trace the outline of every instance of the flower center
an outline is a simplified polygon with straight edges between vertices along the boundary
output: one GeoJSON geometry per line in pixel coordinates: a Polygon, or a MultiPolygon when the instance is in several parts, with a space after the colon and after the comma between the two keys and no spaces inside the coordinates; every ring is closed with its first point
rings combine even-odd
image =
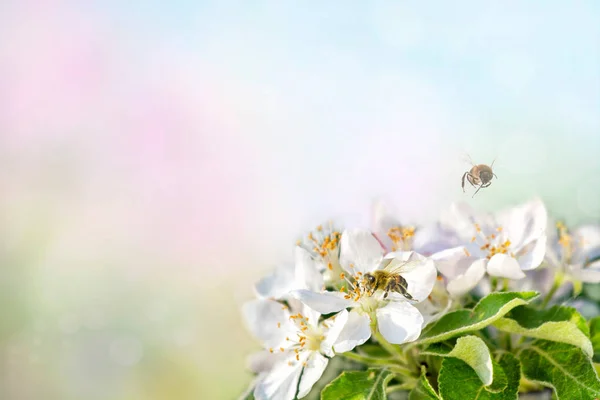
{"type": "MultiPolygon", "coordinates": [[[[290,336],[286,336],[286,340],[290,344],[285,348],[280,346],[279,351],[283,352],[287,350],[295,353],[296,361],[300,361],[300,353],[303,351],[320,351],[321,342],[325,339],[324,333],[322,328],[313,324],[309,324],[309,318],[299,313],[288,316],[295,330],[290,332],[290,336]]],[[[323,322],[322,325],[326,328],[328,328],[327,322],[323,322]]],[[[270,348],[269,350],[272,354],[276,349],[270,348]]],[[[281,323],[277,323],[277,327],[281,329],[281,323]]],[[[290,361],[289,366],[295,365],[290,361]]],[[[306,362],[303,362],[304,366],[306,366],[306,362]]],[[[336,319],[333,317],[329,319],[336,319]]]]}
{"type": "Polygon", "coordinates": [[[392,247],[391,251],[405,250],[410,250],[412,243],[412,239],[414,235],[415,231],[415,227],[408,227],[394,226],[387,231],[387,235],[392,242],[392,247]]]}
{"type": "Polygon", "coordinates": [[[341,237],[341,233],[333,228],[330,222],[328,228],[324,228],[320,225],[316,228],[314,232],[310,232],[306,238],[297,242],[297,245],[302,247],[310,253],[314,259],[319,260],[326,268],[324,276],[326,281],[334,284],[338,283],[337,278],[342,271],[339,259],[339,246],[341,237]]]}
{"type": "Polygon", "coordinates": [[[562,249],[562,263],[569,263],[572,255],[573,245],[573,239],[569,233],[567,227],[561,222],[557,222],[556,226],[558,233],[558,242],[562,249]]]}
{"type": "Polygon", "coordinates": [[[487,259],[491,259],[495,254],[507,254],[512,257],[516,257],[514,253],[510,251],[511,241],[507,238],[501,238],[499,235],[503,232],[503,228],[500,226],[497,227],[494,233],[487,235],[483,232],[479,224],[475,223],[476,235],[472,237],[471,242],[479,245],[479,249],[485,253],[487,259]]]}

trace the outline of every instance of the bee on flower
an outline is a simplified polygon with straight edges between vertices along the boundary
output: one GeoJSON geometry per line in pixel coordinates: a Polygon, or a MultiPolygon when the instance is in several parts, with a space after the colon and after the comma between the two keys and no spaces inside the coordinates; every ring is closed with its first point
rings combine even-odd
{"type": "Polygon", "coordinates": [[[372,330],[382,335],[389,343],[400,344],[416,340],[420,333],[424,318],[411,302],[421,302],[429,296],[436,279],[436,271],[433,261],[413,252],[393,252],[386,255],[383,248],[371,232],[358,229],[344,231],[341,238],[340,263],[344,271],[341,275],[347,282],[339,291],[329,291],[321,292],[306,290],[295,291],[295,297],[308,306],[324,314],[350,309],[348,321],[334,346],[335,352],[345,352],[367,341],[371,336],[372,330]],[[388,274],[400,275],[403,284],[399,287],[385,287],[369,284],[368,276],[374,276],[387,269],[388,274]],[[411,300],[402,293],[407,293],[411,300]]]}

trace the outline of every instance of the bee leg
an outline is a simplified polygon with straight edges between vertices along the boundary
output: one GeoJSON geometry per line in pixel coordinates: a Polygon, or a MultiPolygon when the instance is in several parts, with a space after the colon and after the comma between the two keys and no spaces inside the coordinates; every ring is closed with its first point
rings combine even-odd
{"type": "Polygon", "coordinates": [[[464,194],[465,190],[464,187],[465,185],[465,179],[468,173],[469,172],[465,172],[462,177],[462,189],[464,194]]]}
{"type": "Polygon", "coordinates": [[[479,187],[475,192],[472,197],[473,198],[477,193],[483,186],[484,185],[480,185],[479,187]]]}
{"type": "Polygon", "coordinates": [[[406,298],[413,301],[413,297],[408,293],[408,284],[404,278],[400,276],[397,278],[396,287],[396,291],[402,295],[406,298]]]}
{"type": "Polygon", "coordinates": [[[383,297],[383,299],[386,299],[388,296],[390,291],[396,291],[397,289],[396,284],[394,280],[390,280],[392,281],[389,281],[385,288],[385,293],[383,297]]]}
{"type": "Polygon", "coordinates": [[[497,175],[494,173],[493,174],[496,179],[498,179],[497,175]]]}
{"type": "Polygon", "coordinates": [[[477,178],[469,172],[467,176],[467,180],[473,187],[477,187],[477,184],[475,182],[479,181],[479,178],[477,178]]]}

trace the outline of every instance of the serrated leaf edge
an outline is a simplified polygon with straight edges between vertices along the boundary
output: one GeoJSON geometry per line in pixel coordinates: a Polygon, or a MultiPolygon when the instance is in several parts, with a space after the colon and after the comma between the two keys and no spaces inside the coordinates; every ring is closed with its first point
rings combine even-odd
{"type": "MultiPolygon", "coordinates": [[[[432,337],[426,338],[413,342],[414,345],[418,345],[437,342],[445,340],[462,333],[478,330],[491,324],[500,318],[514,308],[518,306],[528,304],[530,300],[536,299],[537,295],[528,300],[524,300],[520,298],[513,299],[503,305],[494,316],[479,322],[475,324],[466,326],[455,330],[446,332],[432,337]]],[[[462,309],[467,311],[472,312],[485,298],[479,301],[472,310],[462,309]]],[[[527,294],[532,292],[523,292],[527,294]]],[[[436,321],[439,323],[440,320],[436,321]]],[[[462,310],[457,310],[456,312],[462,310]]],[[[450,315],[450,313],[445,315],[450,315]]]]}
{"type": "MultiPolygon", "coordinates": [[[[531,349],[539,354],[546,359],[553,365],[566,375],[570,377],[580,386],[593,393],[600,395],[600,391],[589,387],[581,382],[575,377],[567,371],[559,364],[556,363],[548,353],[538,347],[534,345],[530,345],[520,351],[531,349]]],[[[527,378],[553,388],[557,398],[559,398],[558,394],[554,385],[548,382],[540,381],[527,378]]],[[[596,374],[596,379],[598,379],[597,372],[596,374]]],[[[595,369],[593,368],[593,369],[595,373],[595,369]]]]}
{"type": "Polygon", "coordinates": [[[549,321],[544,323],[533,329],[529,329],[521,326],[517,321],[510,318],[501,318],[494,322],[493,326],[503,331],[555,342],[560,342],[570,344],[583,350],[583,351],[588,357],[592,357],[594,353],[592,344],[589,338],[578,328],[576,324],[570,321],[549,321]],[[573,330],[565,336],[565,340],[556,340],[551,337],[537,334],[542,330],[542,326],[546,329],[551,327],[565,324],[573,330]],[[571,340],[570,337],[574,336],[579,340],[571,340]]]}

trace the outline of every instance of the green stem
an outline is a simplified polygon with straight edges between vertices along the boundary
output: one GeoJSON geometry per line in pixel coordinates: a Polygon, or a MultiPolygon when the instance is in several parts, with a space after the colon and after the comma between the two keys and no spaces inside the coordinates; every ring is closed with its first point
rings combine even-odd
{"type": "Polygon", "coordinates": [[[374,335],[377,340],[386,351],[391,355],[400,360],[404,364],[408,363],[406,357],[400,347],[397,345],[390,344],[383,336],[379,331],[375,331],[374,335]]]}
{"type": "Polygon", "coordinates": [[[414,374],[409,369],[402,366],[398,365],[394,359],[389,359],[366,356],[351,352],[338,354],[338,355],[364,364],[380,366],[388,368],[392,372],[408,377],[414,377],[414,374]]]}
{"type": "Polygon", "coordinates": [[[381,358],[366,356],[351,352],[348,352],[339,354],[338,355],[363,363],[368,364],[384,366],[396,366],[393,359],[389,358],[381,358]]]}
{"type": "Polygon", "coordinates": [[[504,292],[508,291],[509,287],[509,282],[508,278],[503,278],[503,285],[502,289],[504,292]]]}
{"type": "Polygon", "coordinates": [[[386,393],[388,394],[397,391],[408,390],[412,389],[416,386],[415,383],[416,380],[412,380],[412,381],[400,384],[395,385],[391,385],[386,388],[386,393]]]}
{"type": "Polygon", "coordinates": [[[497,291],[498,285],[498,278],[496,277],[491,277],[490,281],[491,291],[493,292],[497,291]]]}
{"type": "Polygon", "coordinates": [[[554,295],[562,283],[564,279],[564,275],[560,272],[556,274],[553,284],[550,290],[547,294],[542,303],[542,308],[545,308],[551,300],[554,295]]]}

